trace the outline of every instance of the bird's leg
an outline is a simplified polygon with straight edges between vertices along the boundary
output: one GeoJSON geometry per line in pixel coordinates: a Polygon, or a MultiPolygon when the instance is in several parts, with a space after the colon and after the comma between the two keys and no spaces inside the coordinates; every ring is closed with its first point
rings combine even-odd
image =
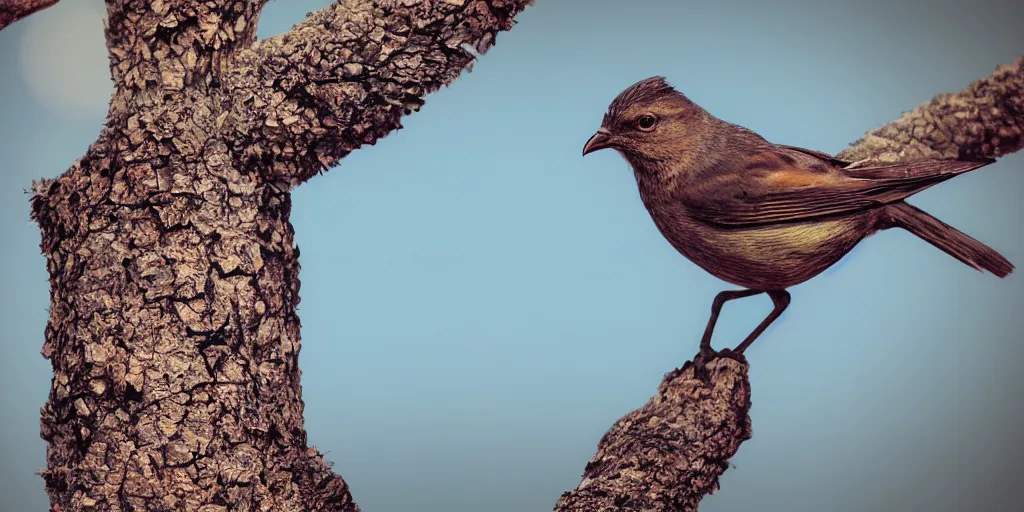
{"type": "Polygon", "coordinates": [[[772,311],[746,338],[733,352],[741,354],[784,312],[790,303],[791,296],[787,290],[772,290],[766,292],[773,301],[775,307],[772,311]]]}
{"type": "Polygon", "coordinates": [[[713,301],[711,315],[709,319],[703,336],[700,345],[701,352],[713,352],[711,345],[711,341],[715,325],[722,309],[725,303],[731,300],[753,296],[761,293],[765,293],[764,291],[747,289],[748,290],[731,290],[723,291],[716,295],[713,301]]]}
{"type": "Polygon", "coordinates": [[[712,348],[711,341],[715,325],[722,309],[725,303],[731,300],[753,296],[765,292],[758,290],[746,289],[748,290],[729,290],[723,291],[716,295],[713,301],[711,315],[708,321],[704,334],[700,343],[700,349],[698,354],[694,361],[695,372],[698,376],[702,376],[702,380],[706,380],[706,365],[715,354],[715,352],[712,348]]]}

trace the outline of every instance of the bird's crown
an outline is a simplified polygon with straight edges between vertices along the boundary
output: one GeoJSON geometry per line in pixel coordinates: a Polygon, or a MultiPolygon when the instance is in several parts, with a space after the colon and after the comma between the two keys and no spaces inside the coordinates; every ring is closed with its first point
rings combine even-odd
{"type": "Polygon", "coordinates": [[[611,118],[615,117],[629,106],[636,104],[649,104],[667,96],[680,94],[667,82],[664,76],[653,76],[635,83],[623,91],[613,100],[608,109],[607,116],[611,118]]]}

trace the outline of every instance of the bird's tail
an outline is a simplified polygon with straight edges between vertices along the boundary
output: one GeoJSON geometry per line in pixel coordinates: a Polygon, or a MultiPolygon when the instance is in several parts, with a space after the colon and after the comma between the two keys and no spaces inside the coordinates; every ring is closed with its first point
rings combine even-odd
{"type": "Polygon", "coordinates": [[[1014,265],[995,250],[946,224],[924,211],[904,202],[887,205],[886,210],[890,226],[903,228],[960,261],[980,271],[986,270],[1003,279],[1014,270],[1014,265]]]}

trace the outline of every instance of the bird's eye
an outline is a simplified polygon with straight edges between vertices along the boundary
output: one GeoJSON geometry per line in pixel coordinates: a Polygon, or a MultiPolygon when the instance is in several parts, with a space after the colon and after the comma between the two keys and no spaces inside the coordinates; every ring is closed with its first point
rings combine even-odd
{"type": "Polygon", "coordinates": [[[639,129],[646,131],[653,129],[656,123],[656,118],[652,115],[643,115],[637,119],[636,124],[639,129]]]}

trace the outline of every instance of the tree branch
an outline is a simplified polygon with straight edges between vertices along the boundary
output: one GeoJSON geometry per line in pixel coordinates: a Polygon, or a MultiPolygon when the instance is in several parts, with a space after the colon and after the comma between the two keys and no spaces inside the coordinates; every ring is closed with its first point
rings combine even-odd
{"type": "Polygon", "coordinates": [[[34,13],[55,5],[60,0],[0,0],[0,31],[13,23],[34,13]]]}
{"type": "Polygon", "coordinates": [[[556,504],[555,512],[658,511],[695,510],[702,497],[718,489],[718,479],[743,441],[750,438],[750,386],[747,374],[748,365],[742,356],[723,353],[708,364],[709,382],[705,383],[695,377],[691,361],[666,375],[657,392],[642,408],[633,411],[617,421],[599,442],[597,453],[586,466],[582,483],[573,491],[564,493],[556,504]]]}
{"type": "Polygon", "coordinates": [[[998,67],[994,73],[971,84],[961,92],[942,94],[904,114],[893,122],[870,132],[837,155],[841,159],[853,161],[870,160],[893,162],[926,158],[995,158],[1018,151],[1024,146],[1024,55],[1011,64],[998,67]]]}
{"type": "MultiPolygon", "coordinates": [[[[621,418],[599,442],[597,452],[585,468],[582,483],[574,490],[563,494],[556,504],[555,512],[594,512],[697,511],[699,500],[717,490],[719,478],[742,442],[751,437],[748,365],[744,359],[724,351],[709,363],[709,383],[695,379],[690,361],[666,375],[657,392],[645,405],[621,418]]],[[[848,160],[873,161],[901,161],[928,158],[994,158],[1021,150],[1024,144],[1024,56],[1011,65],[1000,66],[991,76],[978,80],[959,93],[939,95],[902,116],[899,120],[872,131],[836,156],[848,160]]]]}
{"type": "Polygon", "coordinates": [[[397,126],[398,115],[422,103],[422,94],[452,80],[469,61],[460,41],[488,43],[527,2],[379,2],[345,0],[313,16],[290,34],[254,45],[258,14],[266,0],[110,0],[105,30],[116,90],[102,132],[83,157],[58,178],[34,184],[30,212],[38,224],[51,285],[50,314],[42,352],[53,367],[50,396],[41,413],[41,435],[47,443],[47,468],[41,472],[54,512],[120,510],[224,512],[237,510],[359,512],[347,484],[307,441],[300,381],[299,254],[290,220],[291,191],[272,182],[314,172],[330,157],[376,139],[397,126]],[[356,63],[365,71],[345,79],[343,70],[356,63]]]}
{"type": "Polygon", "coordinates": [[[483,53],[493,44],[497,32],[511,28],[514,16],[534,2],[530,0],[455,0],[420,2],[405,0],[343,0],[314,13],[287,33],[261,41],[237,56],[227,80],[234,97],[231,120],[255,119],[256,124],[236,123],[244,165],[261,169],[271,179],[297,184],[332,166],[348,153],[401,127],[400,117],[420,109],[426,95],[453,81],[475,58],[469,49],[483,53]]]}

